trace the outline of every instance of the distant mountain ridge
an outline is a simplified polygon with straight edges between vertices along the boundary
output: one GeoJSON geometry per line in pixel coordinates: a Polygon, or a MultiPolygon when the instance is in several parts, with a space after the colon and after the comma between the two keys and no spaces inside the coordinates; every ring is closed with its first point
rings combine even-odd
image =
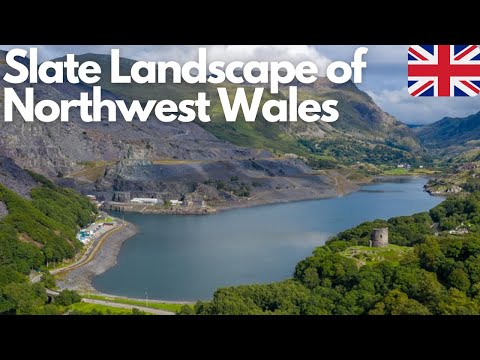
{"type": "MultiPolygon", "coordinates": [[[[143,101],[151,99],[171,99],[175,101],[195,98],[199,91],[207,92],[211,105],[210,115],[213,120],[209,123],[199,123],[203,128],[219,138],[241,146],[252,148],[262,148],[290,152],[300,152],[306,150],[298,144],[298,139],[307,137],[316,138],[346,136],[376,143],[387,143],[391,146],[414,151],[421,151],[421,147],[413,131],[390,115],[381,110],[368,95],[351,82],[343,84],[334,84],[325,78],[319,78],[314,84],[306,85],[296,81],[281,87],[278,95],[265,94],[262,104],[269,99],[284,100],[288,95],[289,85],[298,86],[298,95],[299,101],[311,99],[321,102],[327,99],[335,99],[339,101],[340,119],[333,123],[318,122],[309,124],[302,121],[285,124],[271,124],[264,121],[260,113],[256,122],[246,124],[241,113],[237,122],[229,123],[225,121],[216,89],[219,85],[203,84],[125,84],[111,84],[110,79],[110,55],[83,54],[76,57],[79,62],[92,61],[99,63],[104,74],[98,85],[122,98],[131,100],[136,99],[143,101]]],[[[135,60],[120,58],[120,74],[125,75],[130,73],[130,69],[135,60]]],[[[248,84],[236,85],[227,82],[221,85],[226,87],[231,95],[239,87],[245,87],[250,95],[253,91],[253,86],[248,84]]],[[[172,78],[171,71],[167,76],[167,80],[172,78]]]]}
{"type": "Polygon", "coordinates": [[[422,144],[428,149],[435,152],[452,153],[456,153],[466,151],[472,148],[480,145],[480,112],[464,118],[454,118],[446,117],[432,124],[417,129],[417,135],[422,144]]]}

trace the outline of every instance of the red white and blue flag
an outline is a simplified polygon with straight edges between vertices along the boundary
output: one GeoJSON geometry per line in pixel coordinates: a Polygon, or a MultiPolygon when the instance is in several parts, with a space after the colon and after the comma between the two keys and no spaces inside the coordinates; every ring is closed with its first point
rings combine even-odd
{"type": "Polygon", "coordinates": [[[413,96],[448,96],[452,97],[457,96],[476,96],[480,91],[480,48],[476,45],[412,45],[408,51],[408,91],[413,96]]]}

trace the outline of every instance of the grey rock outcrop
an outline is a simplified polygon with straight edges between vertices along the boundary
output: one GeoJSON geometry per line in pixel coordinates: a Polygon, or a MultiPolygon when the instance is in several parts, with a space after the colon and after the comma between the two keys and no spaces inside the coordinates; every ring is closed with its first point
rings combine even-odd
{"type": "Polygon", "coordinates": [[[2,220],[7,214],[8,216],[8,210],[4,202],[0,201],[0,220],[2,220]]]}
{"type": "Polygon", "coordinates": [[[34,179],[25,171],[16,164],[12,159],[0,156],[0,183],[25,198],[30,198],[30,192],[32,188],[38,185],[34,179]]]}

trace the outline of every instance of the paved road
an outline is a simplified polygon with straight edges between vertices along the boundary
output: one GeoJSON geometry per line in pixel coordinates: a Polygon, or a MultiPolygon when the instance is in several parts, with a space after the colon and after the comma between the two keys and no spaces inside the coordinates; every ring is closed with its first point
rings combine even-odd
{"type": "Polygon", "coordinates": [[[125,225],[121,224],[114,227],[103,234],[97,239],[96,238],[90,247],[87,250],[83,256],[77,261],[65,267],[60,268],[49,271],[53,275],[63,272],[69,271],[86,264],[91,261],[94,257],[96,253],[101,247],[104,241],[112,234],[117,232],[121,230],[125,225]]]}
{"type": "Polygon", "coordinates": [[[82,301],[86,303],[89,303],[109,306],[119,308],[128,309],[132,310],[131,309],[135,308],[141,311],[158,315],[175,315],[175,313],[173,312],[157,309],[150,308],[136,305],[117,303],[101,300],[85,298],[82,301]]]}
{"type": "MultiPolygon", "coordinates": [[[[142,306],[126,304],[119,303],[102,300],[93,299],[87,298],[82,298],[82,302],[94,304],[104,305],[113,307],[127,309],[131,310],[134,308],[138,309],[138,310],[157,315],[175,315],[175,313],[173,312],[157,309],[150,308],[142,306]]],[[[55,296],[60,292],[48,289],[46,291],[48,295],[55,296]]]]}
{"type": "MultiPolygon", "coordinates": [[[[121,224],[114,227],[103,234],[92,243],[87,250],[80,259],[69,265],[64,267],[59,268],[49,271],[53,275],[64,272],[72,270],[76,268],[84,265],[91,261],[94,257],[96,253],[101,247],[104,241],[112,234],[122,229],[125,225],[121,224]]],[[[44,274],[41,274],[36,276],[30,280],[33,283],[39,282],[44,274]]]]}

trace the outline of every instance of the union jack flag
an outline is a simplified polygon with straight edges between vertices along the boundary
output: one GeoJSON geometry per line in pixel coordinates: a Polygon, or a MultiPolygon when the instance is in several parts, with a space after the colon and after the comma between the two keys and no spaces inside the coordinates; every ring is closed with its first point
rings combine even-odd
{"type": "Polygon", "coordinates": [[[476,96],[480,91],[480,50],[477,45],[412,45],[408,51],[408,90],[411,96],[476,96]]]}

